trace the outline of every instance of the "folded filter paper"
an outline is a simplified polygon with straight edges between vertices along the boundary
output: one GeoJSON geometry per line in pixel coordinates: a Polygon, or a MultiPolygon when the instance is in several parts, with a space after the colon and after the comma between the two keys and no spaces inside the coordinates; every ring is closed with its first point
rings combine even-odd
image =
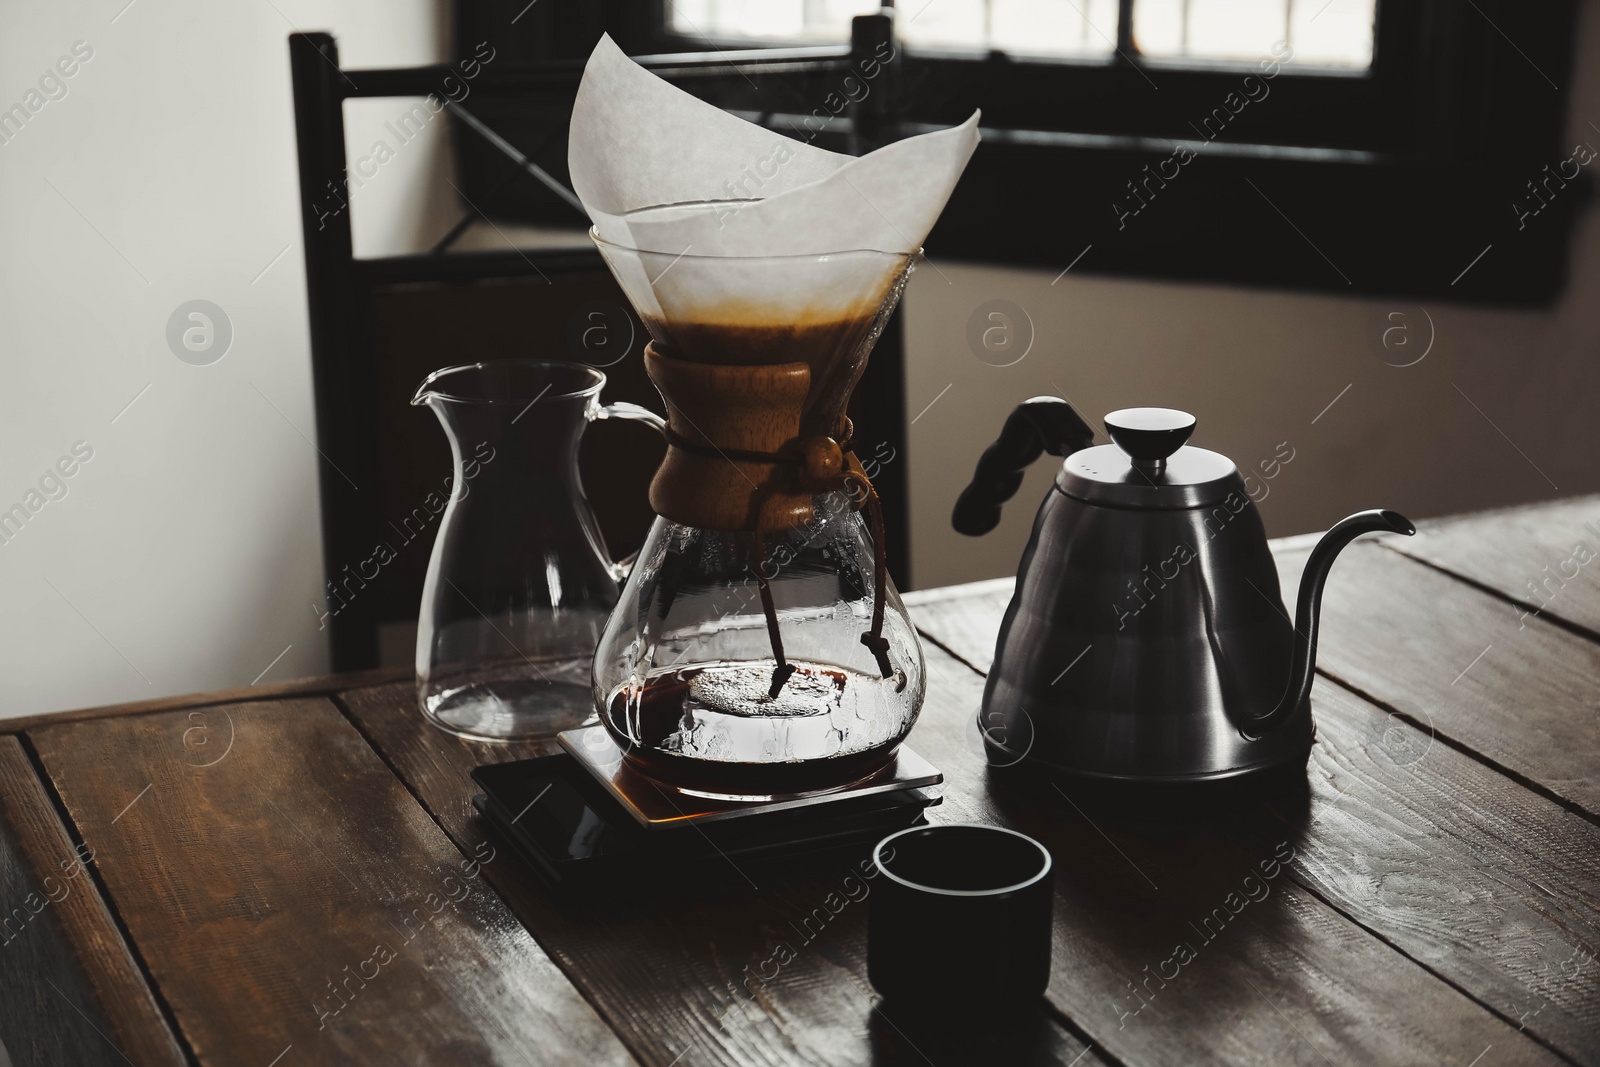
{"type": "Polygon", "coordinates": [[[919,250],[979,141],[976,114],[959,126],[901,140],[859,158],[820,149],[732,116],[647,72],[603,36],[589,59],[575,100],[569,136],[569,167],[574,189],[593,222],[597,246],[656,342],[645,366],[668,401],[671,448],[650,494],[658,514],[707,529],[753,529],[806,521],[817,479],[754,457],[775,455],[810,437],[845,435],[845,404],[919,250]],[[734,372],[735,366],[764,368],[762,376],[734,372]]]}

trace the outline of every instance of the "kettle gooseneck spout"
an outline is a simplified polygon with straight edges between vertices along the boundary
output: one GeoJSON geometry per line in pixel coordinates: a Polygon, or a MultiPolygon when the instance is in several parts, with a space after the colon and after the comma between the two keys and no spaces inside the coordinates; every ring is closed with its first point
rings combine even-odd
{"type": "Polygon", "coordinates": [[[1351,541],[1366,533],[1393,532],[1409,536],[1415,534],[1415,525],[1395,511],[1374,509],[1352,515],[1335,524],[1319,541],[1308,558],[1299,586],[1292,657],[1285,690],[1277,706],[1270,711],[1241,725],[1241,731],[1252,740],[1261,737],[1287,718],[1309,698],[1314,678],[1320,607],[1325,582],[1336,557],[1351,541]]]}

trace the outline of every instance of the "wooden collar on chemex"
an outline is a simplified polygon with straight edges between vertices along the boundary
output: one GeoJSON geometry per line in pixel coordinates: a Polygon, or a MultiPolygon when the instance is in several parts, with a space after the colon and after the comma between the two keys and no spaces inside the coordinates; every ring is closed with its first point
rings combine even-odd
{"type": "MultiPolygon", "coordinates": [[[[767,532],[806,525],[813,519],[815,494],[833,491],[846,492],[855,508],[867,508],[874,548],[874,604],[871,627],[861,637],[885,679],[894,676],[883,631],[886,579],[882,514],[878,496],[850,447],[854,428],[840,410],[826,420],[833,433],[803,433],[804,407],[811,388],[811,369],[806,363],[755,365],[702,364],[662,355],[652,344],[645,348],[645,368],[666,401],[668,451],[650,487],[650,502],[657,514],[674,522],[703,529],[752,533],[758,559],[762,555],[767,532]]],[[[796,668],[786,660],[768,579],[757,567],[757,579],[776,665],[769,694],[775,698],[796,668]]]]}

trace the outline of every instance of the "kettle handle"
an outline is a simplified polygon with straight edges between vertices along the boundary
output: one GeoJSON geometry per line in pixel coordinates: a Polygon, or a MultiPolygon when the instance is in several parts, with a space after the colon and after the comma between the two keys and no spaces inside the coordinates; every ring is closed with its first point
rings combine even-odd
{"type": "Polygon", "coordinates": [[[959,533],[977,537],[992,530],[999,522],[1002,505],[1015,494],[1023,479],[1023,473],[1044,451],[1056,456],[1065,456],[1090,446],[1093,441],[1094,432],[1065,400],[1052,396],[1038,396],[1027,400],[1015,408],[1006,421],[998,439],[982,453],[970,483],[959,496],[952,515],[952,525],[959,533]]]}

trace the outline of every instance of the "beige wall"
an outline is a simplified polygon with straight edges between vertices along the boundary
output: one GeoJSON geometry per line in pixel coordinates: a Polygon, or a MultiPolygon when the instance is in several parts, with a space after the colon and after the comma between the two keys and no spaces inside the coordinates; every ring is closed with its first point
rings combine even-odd
{"type": "MultiPolygon", "coordinates": [[[[1083,246],[1064,233],[1060,266],[1022,271],[935,260],[915,273],[906,297],[911,478],[914,582],[923,587],[1012,574],[1058,462],[1046,457],[1036,463],[996,531],[979,540],[950,530],[950,507],[1014,404],[1036,394],[1065,395],[1101,433],[1100,416],[1121,406],[1154,405],[1184,408],[1199,419],[1193,442],[1226,454],[1243,468],[1270,457],[1286,441],[1295,457],[1269,484],[1260,509],[1273,537],[1322,529],[1351,511],[1390,506],[1416,518],[1600,490],[1600,213],[1591,205],[1577,225],[1568,290],[1554,307],[1536,311],[1491,310],[1423,299],[1436,333],[1431,351],[1413,367],[1387,366],[1368,339],[1375,321],[1417,302],[1122,280],[1090,274],[1093,250],[1075,270],[1053,281],[1083,246]],[[992,299],[1010,300],[1031,318],[1035,338],[1030,352],[1014,366],[996,368],[974,356],[964,335],[975,308],[992,299]]],[[[1600,147],[1600,84],[1600,5],[1583,5],[1577,79],[1572,90],[1569,146],[1583,140],[1600,147]]],[[[1284,240],[1261,254],[1283,260],[1318,255],[1286,227],[1284,240]]],[[[1485,204],[1483,218],[1462,218],[1462,228],[1483,227],[1505,205],[1485,204]]],[[[1414,312],[1416,340],[1426,340],[1427,322],[1414,312]]],[[[1317,219],[1295,220],[1314,236],[1317,219]]]]}
{"type": "MultiPolygon", "coordinates": [[[[283,679],[327,670],[326,647],[310,605],[322,586],[314,422],[287,43],[292,27],[333,30],[350,66],[399,66],[442,58],[442,7],[433,0],[146,0],[85,3],[0,0],[0,109],[16,103],[80,40],[94,54],[0,151],[0,334],[7,376],[0,418],[0,510],[18,503],[79,440],[94,453],[66,482],[66,495],[44,504],[0,550],[0,717],[283,679]],[[206,367],[182,362],[169,350],[165,328],[174,308],[198,297],[222,307],[234,330],[227,355],[206,367]]],[[[443,139],[432,133],[385,167],[357,206],[357,239],[367,252],[406,246],[432,228],[443,139]]],[[[351,109],[351,147],[363,152],[402,105],[378,100],[351,109]]]]}

